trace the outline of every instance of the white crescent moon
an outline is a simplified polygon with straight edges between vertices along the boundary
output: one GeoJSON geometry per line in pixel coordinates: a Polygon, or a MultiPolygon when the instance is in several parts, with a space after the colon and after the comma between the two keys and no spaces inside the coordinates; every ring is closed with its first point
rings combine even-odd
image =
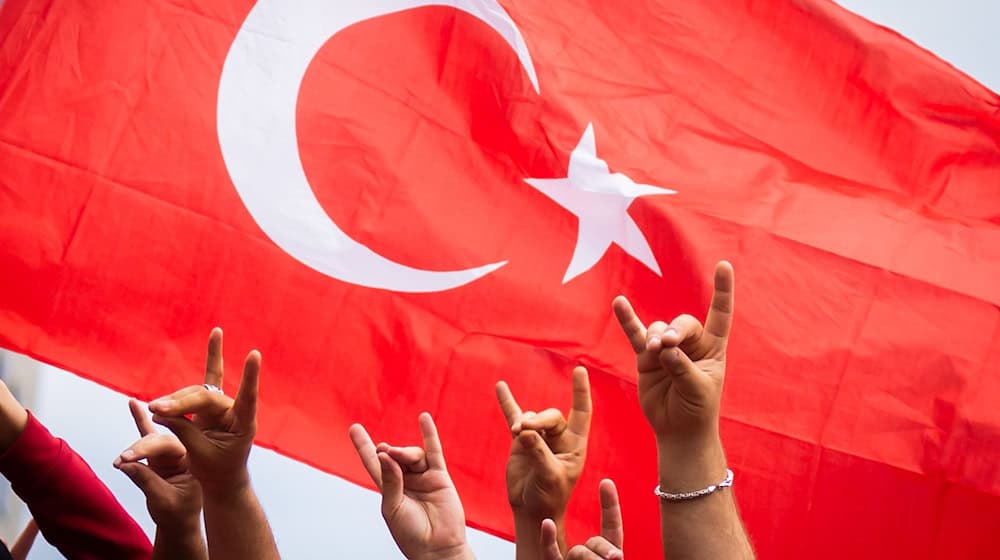
{"type": "Polygon", "coordinates": [[[414,268],[387,259],[345,234],[322,209],[307,180],[299,155],[295,116],[298,95],[307,67],[321,47],[336,33],[357,22],[422,6],[448,6],[478,17],[502,36],[516,53],[537,92],[537,76],[523,38],[508,13],[494,0],[360,0],[347,2],[326,0],[259,0],[252,9],[237,34],[224,63],[219,86],[217,123],[219,140],[225,165],[242,201],[258,225],[276,245],[307,266],[342,281],[363,286],[403,292],[432,292],[450,289],[469,283],[505,265],[506,261],[463,270],[433,271],[414,268]]]}

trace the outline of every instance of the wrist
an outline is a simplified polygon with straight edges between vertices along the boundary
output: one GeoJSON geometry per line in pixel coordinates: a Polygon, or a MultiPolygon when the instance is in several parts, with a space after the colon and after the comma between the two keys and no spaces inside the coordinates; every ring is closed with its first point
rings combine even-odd
{"type": "Polygon", "coordinates": [[[166,539],[170,542],[185,543],[196,541],[200,541],[202,536],[201,525],[201,519],[200,514],[193,516],[185,516],[172,519],[156,521],[156,535],[160,538],[166,539]]]}
{"type": "Polygon", "coordinates": [[[206,480],[198,479],[202,488],[202,493],[205,501],[224,502],[242,499],[252,493],[250,478],[248,470],[244,467],[236,472],[218,479],[214,478],[206,480]]]}
{"type": "Polygon", "coordinates": [[[540,525],[543,520],[550,519],[554,521],[558,527],[562,527],[562,522],[565,518],[565,507],[561,509],[532,509],[512,507],[513,514],[515,522],[515,528],[522,525],[526,528],[530,528],[535,531],[540,531],[540,525]]]}
{"type": "Polygon", "coordinates": [[[517,558],[533,558],[535,549],[541,545],[541,524],[546,519],[550,519],[555,523],[557,530],[557,540],[560,550],[567,551],[565,527],[565,511],[557,512],[550,515],[539,514],[534,512],[515,512],[514,518],[515,526],[515,541],[517,545],[517,558]],[[529,552],[522,556],[522,550],[529,552]]]}
{"type": "Polygon", "coordinates": [[[718,483],[725,478],[727,464],[721,440],[717,435],[683,441],[658,439],[657,443],[659,474],[659,483],[662,490],[670,492],[681,492],[694,490],[718,483]]]}

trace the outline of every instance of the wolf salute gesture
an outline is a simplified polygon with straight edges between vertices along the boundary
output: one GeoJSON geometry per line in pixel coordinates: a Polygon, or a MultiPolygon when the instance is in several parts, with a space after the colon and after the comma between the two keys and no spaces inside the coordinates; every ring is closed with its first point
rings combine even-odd
{"type": "Polygon", "coordinates": [[[691,558],[741,559],[753,557],[753,552],[737,512],[732,492],[723,488],[721,482],[728,479],[728,471],[719,433],[719,414],[726,362],[726,349],[732,324],[734,297],[734,270],[727,261],[715,265],[714,292],[704,326],[691,315],[681,315],[669,323],[657,321],[645,326],[626,299],[620,296],[613,302],[614,311],[637,357],[639,403],[656,437],[659,467],[659,490],[669,495],[661,497],[661,529],[665,558],[691,558]],[[696,494],[705,491],[699,497],[675,497],[684,493],[696,494]]]}

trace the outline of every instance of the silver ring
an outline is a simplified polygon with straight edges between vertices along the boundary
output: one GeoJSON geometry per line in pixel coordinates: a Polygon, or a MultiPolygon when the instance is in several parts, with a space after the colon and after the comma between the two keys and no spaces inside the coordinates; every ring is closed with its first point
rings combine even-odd
{"type": "Polygon", "coordinates": [[[220,394],[224,394],[224,391],[219,387],[218,386],[206,383],[207,384],[203,384],[203,387],[210,392],[215,392],[220,394]]]}

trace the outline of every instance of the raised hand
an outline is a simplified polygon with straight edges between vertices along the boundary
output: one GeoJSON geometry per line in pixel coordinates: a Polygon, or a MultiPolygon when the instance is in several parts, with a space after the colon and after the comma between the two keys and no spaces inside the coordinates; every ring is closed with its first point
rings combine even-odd
{"type": "Polygon", "coordinates": [[[231,399],[215,388],[221,387],[223,379],[222,330],[216,327],[210,335],[204,385],[193,385],[152,401],[148,407],[154,414],[153,421],[167,427],[180,439],[187,451],[191,471],[204,486],[206,492],[248,484],[246,464],[256,431],[256,412],[258,396],[258,381],[261,357],[257,351],[251,351],[245,360],[240,387],[236,399],[231,399]],[[190,421],[185,415],[192,415],[190,421]]]}
{"type": "Polygon", "coordinates": [[[669,325],[659,320],[645,327],[627,300],[621,295],[613,301],[614,311],[637,356],[639,398],[642,409],[659,440],[682,444],[690,440],[713,437],[717,434],[720,402],[725,370],[726,351],[733,313],[734,272],[731,265],[724,261],[715,266],[714,293],[704,326],[691,315],[679,315],[669,325]]]}
{"type": "Polygon", "coordinates": [[[164,425],[176,435],[186,449],[191,472],[202,486],[209,555],[213,560],[278,559],[279,555],[267,519],[251,486],[247,463],[255,434],[259,376],[261,357],[256,350],[250,352],[244,362],[242,379],[235,400],[223,395],[220,389],[223,380],[222,331],[216,327],[210,335],[204,385],[190,386],[153,401],[149,405],[154,422],[164,425]]]}
{"type": "Polygon", "coordinates": [[[443,451],[436,427],[430,414],[422,413],[419,418],[424,447],[398,447],[381,442],[376,446],[363,426],[356,424],[351,426],[349,433],[363,464],[382,495],[382,515],[398,547],[409,560],[475,558],[467,544],[464,510],[458,494],[446,468],[443,451]]]}
{"type": "Polygon", "coordinates": [[[201,485],[190,472],[186,449],[173,434],[158,433],[139,401],[132,399],[128,402],[130,410],[141,438],[124,450],[114,462],[114,466],[127,475],[146,496],[147,508],[157,527],[153,553],[153,559],[207,559],[207,553],[201,530],[202,492],[201,485]]]}
{"type": "MultiPolygon", "coordinates": [[[[624,555],[622,550],[623,540],[623,526],[617,490],[613,482],[609,478],[601,481],[599,489],[601,508],[601,535],[589,538],[584,545],[577,545],[570,549],[565,560],[590,560],[594,559],[617,560],[624,560],[624,555]]],[[[541,541],[543,560],[564,560],[557,538],[557,526],[551,519],[545,519],[541,527],[541,541]]]]}
{"type": "Polygon", "coordinates": [[[114,466],[128,476],[145,494],[150,515],[157,526],[191,522],[200,532],[200,518],[202,506],[201,486],[190,472],[186,449],[174,435],[158,432],[138,401],[132,398],[129,402],[130,410],[141,438],[124,450],[114,462],[114,466]],[[149,465],[141,463],[145,459],[149,465]]]}
{"type": "Polygon", "coordinates": [[[562,543],[562,521],[573,489],[584,467],[592,411],[589,380],[586,368],[576,367],[572,373],[573,385],[572,408],[567,419],[558,409],[551,408],[540,412],[523,412],[506,383],[501,380],[496,387],[497,397],[513,438],[506,471],[508,499],[514,513],[518,547],[518,558],[536,558],[538,552],[531,549],[539,542],[537,534],[540,522],[547,518],[555,520],[559,528],[559,538],[562,543]]]}
{"type": "MultiPolygon", "coordinates": [[[[716,264],[714,275],[714,292],[704,326],[691,315],[681,315],[668,324],[657,321],[645,327],[624,297],[617,297],[613,304],[614,311],[637,356],[639,398],[641,407],[656,436],[660,490],[672,494],[701,490],[720,483],[727,475],[727,465],[719,432],[719,415],[726,364],[726,352],[734,309],[734,270],[727,261],[716,264]]],[[[721,560],[753,558],[753,551],[739,516],[731,488],[725,488],[690,500],[661,500],[661,533],[664,557],[673,560],[692,558],[712,558],[721,560]]]]}

